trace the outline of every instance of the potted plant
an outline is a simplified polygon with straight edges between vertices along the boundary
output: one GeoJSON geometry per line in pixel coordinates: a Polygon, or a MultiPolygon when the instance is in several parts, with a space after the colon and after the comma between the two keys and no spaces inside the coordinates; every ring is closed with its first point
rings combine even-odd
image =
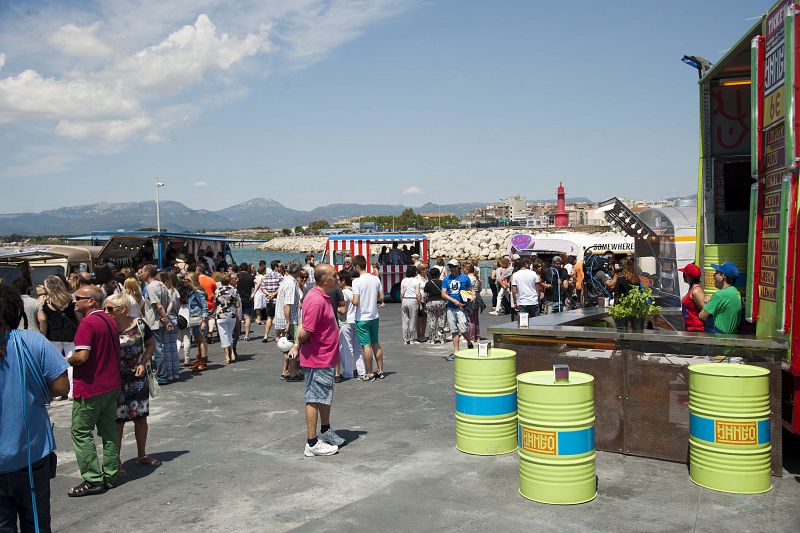
{"type": "Polygon", "coordinates": [[[622,319],[628,318],[633,332],[643,332],[645,318],[656,315],[661,312],[661,308],[653,303],[652,292],[651,288],[645,286],[641,288],[635,287],[630,290],[626,295],[622,296],[616,304],[610,308],[610,314],[617,322],[617,315],[622,319]]]}
{"type": "Polygon", "coordinates": [[[609,313],[612,317],[617,330],[622,331],[627,331],[630,323],[630,312],[628,308],[619,304],[609,307],[609,313]]]}

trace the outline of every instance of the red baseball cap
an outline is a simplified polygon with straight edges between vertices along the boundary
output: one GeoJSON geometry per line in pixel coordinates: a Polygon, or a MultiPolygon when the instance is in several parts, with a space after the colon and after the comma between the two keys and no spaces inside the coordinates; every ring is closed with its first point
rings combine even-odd
{"type": "Polygon", "coordinates": [[[678,270],[681,272],[683,272],[692,277],[701,277],[702,273],[700,269],[695,263],[690,263],[683,267],[678,270]]]}

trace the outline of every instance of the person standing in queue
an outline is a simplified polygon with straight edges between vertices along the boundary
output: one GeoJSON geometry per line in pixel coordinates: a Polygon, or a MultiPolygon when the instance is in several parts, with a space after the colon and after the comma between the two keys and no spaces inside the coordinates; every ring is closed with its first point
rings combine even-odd
{"type": "Polygon", "coordinates": [[[56,475],[52,468],[56,445],[47,409],[51,397],[67,395],[69,383],[66,373],[67,365],[58,349],[41,334],[29,331],[15,331],[25,315],[23,302],[17,290],[7,286],[0,286],[0,407],[0,513],[0,531],[18,531],[18,522],[20,531],[50,531],[50,479],[56,475]]]}
{"type": "MultiPolygon", "coordinates": [[[[470,291],[474,295],[473,287],[469,277],[461,272],[461,266],[458,260],[452,259],[447,264],[451,272],[442,280],[441,296],[446,301],[448,326],[452,334],[453,353],[446,357],[446,361],[454,361],[455,354],[459,349],[460,337],[467,334],[467,320],[464,308],[465,302],[461,291],[470,291]]],[[[468,347],[473,348],[472,342],[468,340],[468,347]]]]}
{"type": "Polygon", "coordinates": [[[300,357],[300,364],[304,371],[305,388],[304,393],[306,426],[308,439],[303,454],[308,457],[333,455],[338,452],[338,447],[346,441],[331,428],[330,415],[334,388],[335,368],[339,360],[339,333],[338,324],[329,293],[337,286],[337,276],[334,267],[325,263],[316,267],[314,273],[314,285],[304,298],[302,321],[295,338],[295,342],[288,354],[293,358],[300,357]],[[317,431],[317,422],[319,418],[321,424],[319,435],[317,431]]]}
{"type": "Polygon", "coordinates": [[[690,263],[678,270],[683,273],[683,279],[689,285],[689,289],[681,300],[681,305],[685,331],[704,331],[705,325],[699,317],[699,313],[703,310],[706,298],[705,293],[700,282],[702,275],[700,268],[695,263],[690,263]]]}
{"type": "Polygon", "coordinates": [[[372,381],[376,379],[384,379],[383,351],[378,339],[379,327],[379,308],[384,306],[384,290],[380,278],[368,272],[366,258],[362,255],[356,255],[352,260],[358,276],[352,281],[353,299],[353,304],[356,308],[356,334],[358,341],[362,346],[366,369],[365,381],[372,381]],[[376,373],[372,372],[373,356],[377,367],[376,373]]]}
{"type": "Polygon", "coordinates": [[[75,353],[67,362],[74,367],[74,400],[72,406],[72,424],[71,428],[73,447],[83,482],[68,491],[68,496],[77,497],[102,493],[115,485],[119,466],[120,438],[116,422],[118,400],[122,386],[120,373],[121,355],[118,326],[112,317],[102,310],[103,293],[97,286],[82,286],[74,295],[76,311],[83,317],[78,326],[75,338],[75,353]],[[94,436],[95,427],[102,441],[103,453],[102,467],[98,459],[94,436]]]}
{"type": "Polygon", "coordinates": [[[564,302],[568,294],[570,282],[569,274],[563,266],[563,261],[561,257],[557,255],[552,259],[550,268],[544,271],[541,282],[544,290],[544,294],[547,305],[547,309],[549,313],[560,313],[564,308],[564,302]]]}
{"type": "Polygon", "coordinates": [[[739,275],[738,267],[730,261],[726,261],[722,265],[712,264],[711,267],[715,270],[714,283],[718,291],[714,293],[698,314],[699,318],[705,323],[705,331],[709,333],[715,333],[732,334],[737,332],[741,320],[742,310],[741,294],[734,285],[739,275]]]}

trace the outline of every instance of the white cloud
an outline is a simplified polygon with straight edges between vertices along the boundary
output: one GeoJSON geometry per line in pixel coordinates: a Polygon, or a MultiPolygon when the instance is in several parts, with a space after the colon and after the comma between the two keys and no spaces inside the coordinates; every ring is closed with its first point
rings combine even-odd
{"type": "MultiPolygon", "coordinates": [[[[87,154],[108,144],[121,148],[124,141],[165,142],[173,137],[167,132],[196,118],[212,106],[224,105],[249,95],[248,78],[261,77],[280,68],[307,67],[338,46],[359,36],[373,23],[394,14],[413,0],[304,0],[229,2],[222,0],[102,0],[89,0],[67,6],[55,1],[33,9],[12,11],[0,20],[0,129],[7,127],[32,134],[39,143],[51,142],[42,131],[49,131],[52,138],[79,142],[78,154],[87,154]],[[10,71],[6,56],[13,59],[10,71]]],[[[54,161],[67,161],[54,150],[54,161]]]]}
{"type": "Polygon", "coordinates": [[[26,70],[18,75],[0,79],[0,122],[46,118],[53,119],[67,118],[77,120],[127,117],[139,111],[139,104],[135,99],[126,96],[113,87],[101,84],[89,79],[79,79],[73,80],[49,78],[44,78],[35,70],[26,70]]]}
{"type": "Polygon", "coordinates": [[[243,59],[269,50],[267,39],[270,27],[263,25],[257,34],[249,34],[241,40],[223,33],[218,35],[216,28],[207,15],[200,14],[193,25],[187,25],[171,34],[159,44],[144,49],[118,63],[107,71],[102,73],[100,77],[110,81],[122,80],[139,94],[146,93],[162,96],[174,94],[189,86],[199,84],[208,72],[216,70],[226,70],[243,59]]]}
{"type": "Polygon", "coordinates": [[[420,194],[423,192],[418,186],[414,185],[407,188],[402,191],[402,194],[407,195],[411,195],[420,194]]]}
{"type": "Polygon", "coordinates": [[[147,128],[151,125],[152,121],[148,116],[141,116],[125,120],[91,121],[76,122],[64,120],[59,122],[56,129],[56,133],[61,136],[78,140],[90,138],[100,138],[114,142],[122,141],[126,140],[135,134],[147,128]]]}
{"type": "Polygon", "coordinates": [[[47,37],[48,42],[66,55],[76,57],[100,58],[107,57],[113,54],[113,50],[107,45],[102,42],[95,34],[102,24],[101,21],[95,21],[94,23],[83,27],[72,24],[63,25],[47,37]]]}
{"type": "Polygon", "coordinates": [[[207,183],[204,181],[198,181],[193,184],[196,187],[203,187],[207,186],[207,183]]]}

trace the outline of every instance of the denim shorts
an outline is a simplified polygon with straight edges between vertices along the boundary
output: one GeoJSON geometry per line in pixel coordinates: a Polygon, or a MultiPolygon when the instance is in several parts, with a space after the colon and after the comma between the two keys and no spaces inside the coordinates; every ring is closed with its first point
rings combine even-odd
{"type": "Polygon", "coordinates": [[[314,403],[318,404],[331,405],[333,396],[335,370],[335,366],[323,368],[304,368],[305,381],[304,398],[304,403],[314,403]]]}
{"type": "Polygon", "coordinates": [[[467,325],[466,314],[462,308],[447,308],[447,321],[450,332],[454,334],[460,333],[462,334],[467,332],[467,325]]]}

